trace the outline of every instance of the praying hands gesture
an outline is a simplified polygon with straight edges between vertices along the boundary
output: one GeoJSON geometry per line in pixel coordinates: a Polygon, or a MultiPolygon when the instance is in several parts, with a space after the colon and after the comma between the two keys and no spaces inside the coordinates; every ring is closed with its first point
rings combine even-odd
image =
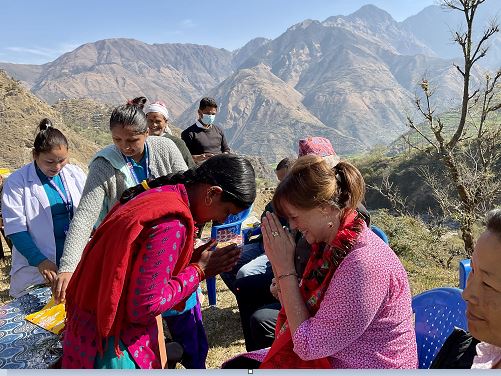
{"type": "Polygon", "coordinates": [[[262,228],[263,240],[265,252],[276,273],[275,277],[278,278],[287,274],[296,275],[294,262],[295,242],[293,237],[288,229],[282,226],[277,216],[273,213],[267,212],[262,221],[262,228]]]}
{"type": "Polygon", "coordinates": [[[275,277],[272,281],[270,288],[270,292],[279,299],[282,306],[285,310],[291,333],[294,333],[298,326],[303,322],[309,318],[309,313],[303,300],[300,292],[298,280],[294,262],[295,247],[296,245],[293,237],[288,229],[283,228],[278,218],[275,214],[267,212],[265,217],[262,221],[262,229],[265,252],[272,266],[275,277]]]}
{"type": "Polygon", "coordinates": [[[230,244],[224,247],[213,250],[213,249],[217,244],[216,240],[212,239],[210,241],[197,247],[194,251],[190,262],[197,263],[206,276],[204,277],[210,277],[218,275],[222,272],[226,272],[231,270],[237,262],[239,258],[241,250],[236,244],[230,244]]]}

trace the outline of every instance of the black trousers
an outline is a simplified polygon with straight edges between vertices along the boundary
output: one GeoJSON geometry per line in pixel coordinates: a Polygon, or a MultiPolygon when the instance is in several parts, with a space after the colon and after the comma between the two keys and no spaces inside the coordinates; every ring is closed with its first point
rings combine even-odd
{"type": "MultiPolygon", "coordinates": [[[[278,301],[272,295],[269,290],[270,285],[274,274],[270,271],[269,273],[248,276],[248,277],[237,279],[235,283],[235,295],[237,300],[246,347],[247,352],[263,348],[269,346],[272,341],[274,332],[273,315],[270,311],[264,311],[252,319],[253,330],[251,327],[251,318],[258,310],[271,304],[279,305],[278,301]],[[273,330],[269,329],[273,326],[273,330]]],[[[274,318],[276,323],[276,315],[274,318]]],[[[275,314],[278,315],[278,310],[275,314]]]]}

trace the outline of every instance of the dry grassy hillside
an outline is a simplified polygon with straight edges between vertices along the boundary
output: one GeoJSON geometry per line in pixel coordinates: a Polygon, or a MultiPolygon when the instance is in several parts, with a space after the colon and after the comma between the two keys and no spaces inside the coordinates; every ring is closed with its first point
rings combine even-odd
{"type": "Polygon", "coordinates": [[[47,117],[51,119],[56,127],[60,129],[68,138],[70,145],[70,155],[73,162],[85,168],[91,156],[96,152],[98,147],[95,143],[88,140],[80,134],[66,126],[60,113],[33,95],[18,82],[9,77],[5,72],[0,70],[0,127],[2,139],[2,147],[0,147],[0,167],[6,167],[12,169],[17,169],[31,160],[31,151],[37,125],[42,118],[47,117]]]}
{"type": "Polygon", "coordinates": [[[90,141],[94,142],[101,147],[112,143],[111,136],[109,130],[109,123],[110,115],[113,109],[113,105],[97,102],[88,98],[82,98],[78,99],[63,99],[51,106],[60,113],[65,124],[76,132],[90,141]]]}

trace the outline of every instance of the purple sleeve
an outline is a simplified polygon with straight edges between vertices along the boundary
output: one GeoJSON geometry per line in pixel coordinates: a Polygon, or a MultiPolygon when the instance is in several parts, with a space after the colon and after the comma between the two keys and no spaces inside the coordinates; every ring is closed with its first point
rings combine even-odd
{"type": "Polygon", "coordinates": [[[304,360],[316,359],[333,355],[351,344],[359,338],[370,325],[388,294],[389,284],[389,276],[365,256],[362,247],[362,252],[352,252],[341,264],[333,276],[319,309],[315,315],[302,323],[297,329],[293,335],[294,350],[298,356],[304,360]]]}
{"type": "Polygon", "coordinates": [[[153,317],[172,308],[183,299],[192,294],[196,289],[199,283],[197,271],[193,266],[188,266],[177,275],[173,277],[172,272],[175,266],[186,239],[186,228],[178,219],[169,219],[161,222],[144,231],[142,237],[143,241],[132,270],[127,302],[127,313],[131,322],[147,322],[153,317]]]}

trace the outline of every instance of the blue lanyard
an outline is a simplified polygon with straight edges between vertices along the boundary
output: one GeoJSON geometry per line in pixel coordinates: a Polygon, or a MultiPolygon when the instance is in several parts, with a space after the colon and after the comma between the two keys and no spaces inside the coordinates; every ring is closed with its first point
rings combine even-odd
{"type": "Polygon", "coordinates": [[[62,199],[68,213],[68,217],[71,222],[71,220],[73,216],[73,204],[70,192],[68,188],[66,180],[61,172],[59,175],[63,184],[63,185],[65,192],[64,194],[61,190],[53,180],[55,178],[48,178],[48,181],[51,186],[55,189],[62,199]]]}
{"type": "MultiPolygon", "coordinates": [[[[126,156],[122,154],[133,178],[136,184],[140,184],[142,182],[138,179],[137,175],[134,170],[133,163],[133,159],[130,157],[126,156]]],[[[146,171],[145,171],[147,180],[149,177],[149,151],[148,146],[145,142],[144,146],[145,150],[146,161],[146,171]]]]}

